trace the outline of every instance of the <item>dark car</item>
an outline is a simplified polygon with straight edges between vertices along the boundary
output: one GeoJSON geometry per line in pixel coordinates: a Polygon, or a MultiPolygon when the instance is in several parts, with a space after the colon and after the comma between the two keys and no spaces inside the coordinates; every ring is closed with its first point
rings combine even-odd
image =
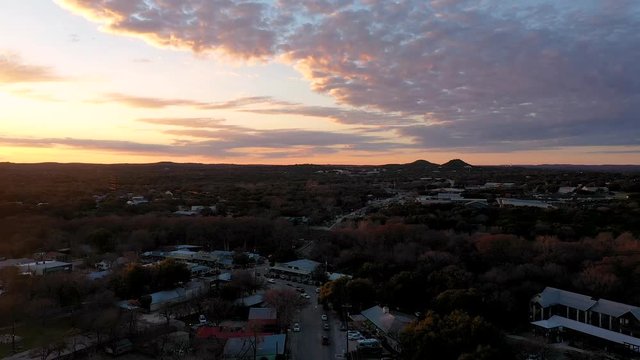
{"type": "Polygon", "coordinates": [[[324,323],[323,325],[323,329],[325,330],[329,330],[330,328],[329,324],[328,323],[324,323]]]}
{"type": "Polygon", "coordinates": [[[329,345],[329,338],[326,336],[322,336],[322,342],[321,340],[322,345],[329,345]]]}

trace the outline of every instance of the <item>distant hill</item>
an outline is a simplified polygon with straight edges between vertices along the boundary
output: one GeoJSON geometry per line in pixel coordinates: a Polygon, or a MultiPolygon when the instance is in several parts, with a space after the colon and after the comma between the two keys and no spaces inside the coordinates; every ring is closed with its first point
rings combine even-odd
{"type": "Polygon", "coordinates": [[[462,160],[458,159],[454,159],[445,163],[440,166],[441,168],[450,169],[462,169],[470,167],[472,167],[473,166],[469,164],[462,160]]]}
{"type": "Polygon", "coordinates": [[[437,164],[424,160],[420,159],[422,160],[417,160],[413,162],[405,164],[404,166],[407,167],[414,167],[429,168],[433,167],[434,168],[438,166],[437,164]]]}

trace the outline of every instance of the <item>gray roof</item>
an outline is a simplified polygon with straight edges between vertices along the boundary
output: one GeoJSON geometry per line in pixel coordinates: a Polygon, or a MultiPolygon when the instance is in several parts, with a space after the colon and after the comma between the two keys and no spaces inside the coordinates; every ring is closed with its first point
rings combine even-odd
{"type": "Polygon", "coordinates": [[[555,315],[549,319],[540,321],[532,322],[533,325],[539,326],[548,329],[552,329],[560,327],[566,328],[603,339],[623,345],[630,344],[640,348],[640,339],[598,327],[555,315]]]}
{"type": "Polygon", "coordinates": [[[277,318],[277,314],[276,309],[272,308],[250,308],[248,318],[248,320],[273,320],[277,318]]]}
{"type": "Polygon", "coordinates": [[[546,287],[541,294],[537,294],[532,300],[544,307],[548,307],[554,305],[562,305],[585,311],[592,311],[608,315],[615,317],[619,317],[627,313],[631,313],[635,317],[640,320],[640,308],[636,306],[620,303],[605,299],[597,299],[584,295],[550,287],[546,287]]]}
{"type": "Polygon", "coordinates": [[[616,317],[619,317],[627,313],[631,312],[636,318],[640,319],[640,308],[630,305],[616,302],[604,299],[599,299],[597,302],[590,310],[596,312],[616,317]]]}
{"type": "Polygon", "coordinates": [[[260,304],[264,301],[264,297],[263,294],[255,294],[253,295],[237,299],[234,303],[237,305],[249,307],[254,306],[260,304]]]}
{"type": "Polygon", "coordinates": [[[554,305],[563,305],[580,310],[587,311],[597,303],[597,301],[589,296],[554,288],[550,287],[546,287],[542,292],[534,297],[533,301],[544,307],[548,307],[554,305]]]}
{"type": "Polygon", "coordinates": [[[352,278],[352,276],[346,274],[334,272],[328,272],[327,274],[329,282],[330,281],[334,281],[339,279],[343,277],[352,278]]]}
{"type": "Polygon", "coordinates": [[[53,260],[48,260],[46,261],[37,261],[28,263],[24,263],[17,265],[22,271],[37,271],[35,272],[43,271],[49,269],[54,269],[64,267],[69,267],[73,265],[70,263],[53,260]]]}
{"type": "Polygon", "coordinates": [[[361,313],[366,319],[372,322],[375,326],[388,335],[393,335],[397,334],[402,330],[410,323],[416,319],[413,316],[397,312],[388,311],[378,305],[363,311],[361,313]]]}
{"type": "Polygon", "coordinates": [[[224,348],[224,358],[229,359],[243,359],[249,356],[253,357],[254,342],[257,342],[256,353],[257,357],[273,355],[283,355],[285,349],[286,335],[284,334],[260,336],[256,338],[252,336],[248,337],[232,338],[227,341],[224,348]]]}
{"type": "Polygon", "coordinates": [[[35,261],[34,259],[26,258],[20,258],[18,259],[9,259],[1,261],[0,262],[0,269],[2,268],[20,265],[20,264],[36,262],[35,261]]]}
{"type": "Polygon", "coordinates": [[[301,274],[309,274],[315,270],[321,263],[311,260],[307,259],[300,259],[292,261],[289,262],[276,264],[273,268],[275,269],[293,272],[301,274]]]}
{"type": "Polygon", "coordinates": [[[151,304],[168,303],[180,301],[184,298],[184,289],[172,289],[174,290],[169,290],[157,292],[150,294],[152,299],[151,304]]]}

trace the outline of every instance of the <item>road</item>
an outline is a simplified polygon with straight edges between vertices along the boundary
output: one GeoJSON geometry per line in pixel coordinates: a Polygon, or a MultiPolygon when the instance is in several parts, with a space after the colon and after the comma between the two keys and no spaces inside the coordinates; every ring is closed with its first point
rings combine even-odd
{"type": "Polygon", "coordinates": [[[297,314],[294,321],[299,323],[301,328],[301,332],[288,332],[288,338],[289,346],[292,360],[318,360],[341,359],[345,351],[346,343],[346,333],[340,331],[340,323],[336,315],[328,311],[323,311],[322,306],[317,303],[317,295],[315,292],[316,287],[311,285],[305,285],[289,281],[277,280],[271,287],[288,287],[287,283],[296,286],[301,286],[310,297],[309,304],[297,314]],[[323,330],[323,322],[321,318],[322,314],[326,314],[329,317],[327,322],[330,326],[330,330],[323,330]],[[329,345],[322,345],[321,341],[323,335],[329,336],[329,345]]]}
{"type": "Polygon", "coordinates": [[[337,217],[335,221],[331,225],[326,228],[329,230],[333,230],[340,226],[344,220],[352,218],[359,218],[364,217],[367,213],[369,209],[376,207],[382,207],[387,206],[394,203],[398,203],[402,201],[407,199],[409,193],[403,192],[397,192],[393,197],[389,198],[373,200],[369,201],[365,207],[355,210],[350,213],[337,217]]]}

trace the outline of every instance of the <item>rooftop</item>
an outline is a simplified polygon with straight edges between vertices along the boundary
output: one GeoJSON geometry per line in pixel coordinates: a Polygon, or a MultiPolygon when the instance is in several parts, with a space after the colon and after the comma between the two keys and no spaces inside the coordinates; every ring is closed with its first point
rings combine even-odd
{"type": "Polygon", "coordinates": [[[589,296],[568,291],[550,287],[546,287],[541,293],[536,295],[532,300],[544,307],[555,305],[563,305],[580,310],[587,311],[587,310],[617,317],[630,313],[640,320],[640,308],[636,306],[626,304],[604,299],[597,299],[589,296]]]}
{"type": "Polygon", "coordinates": [[[562,327],[610,341],[622,345],[632,345],[636,347],[640,347],[640,339],[598,327],[555,315],[549,319],[540,321],[532,322],[532,324],[547,329],[552,329],[562,327]]]}
{"type": "Polygon", "coordinates": [[[370,321],[378,328],[388,335],[398,334],[402,330],[410,323],[416,319],[412,316],[398,312],[392,312],[385,307],[375,306],[361,312],[361,313],[366,319],[370,321]]]}

